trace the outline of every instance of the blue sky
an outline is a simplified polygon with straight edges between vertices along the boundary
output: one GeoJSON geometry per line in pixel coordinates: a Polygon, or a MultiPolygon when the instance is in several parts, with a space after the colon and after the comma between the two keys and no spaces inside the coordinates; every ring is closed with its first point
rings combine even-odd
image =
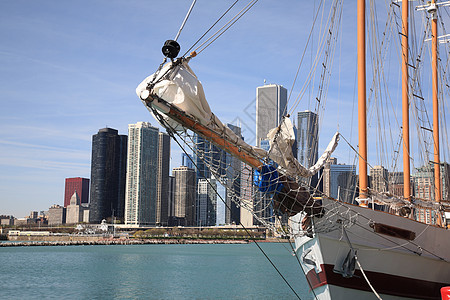
{"type": "MultiPolygon", "coordinates": [[[[91,138],[100,128],[109,127],[118,129],[120,134],[127,134],[127,124],[145,121],[158,125],[136,96],[135,87],[147,76],[153,72],[162,60],[161,48],[165,40],[174,38],[191,2],[178,0],[148,1],[26,1],[0,1],[0,183],[0,213],[23,217],[33,210],[46,210],[53,204],[63,204],[64,180],[68,177],[90,177],[91,138]]],[[[319,1],[260,1],[227,32],[190,63],[203,85],[207,98],[214,112],[225,122],[241,120],[247,140],[252,140],[254,104],[256,88],[265,82],[281,84],[290,90],[312,24],[314,8],[319,5],[319,1]]],[[[355,134],[353,117],[356,50],[354,44],[356,18],[353,14],[357,1],[350,1],[344,7],[339,41],[333,63],[334,73],[326,101],[333,107],[325,111],[322,124],[320,147],[324,148],[338,127],[349,140],[355,134]]],[[[184,51],[235,1],[213,1],[199,0],[178,41],[184,51]]],[[[305,79],[314,52],[308,50],[294,93],[294,99],[305,79]]],[[[296,110],[313,109],[315,90],[303,98],[296,110]]],[[[181,149],[172,148],[173,168],[179,164],[181,149]]],[[[340,161],[346,162],[349,156],[347,148],[340,161]]],[[[318,44],[318,35],[313,35],[312,45],[318,44]]],[[[247,3],[239,3],[239,10],[247,3]]],[[[323,19],[329,13],[326,8],[323,19]]]]}

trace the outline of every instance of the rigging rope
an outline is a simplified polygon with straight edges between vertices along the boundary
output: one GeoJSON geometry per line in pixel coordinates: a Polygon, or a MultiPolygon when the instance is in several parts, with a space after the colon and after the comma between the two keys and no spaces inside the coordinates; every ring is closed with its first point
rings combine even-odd
{"type": "MultiPolygon", "coordinates": [[[[285,277],[261,247],[254,236],[250,232],[242,223],[239,219],[239,224],[245,231],[250,238],[255,244],[269,262],[295,295],[297,298],[301,300],[300,296],[298,294],[285,277]]],[[[150,107],[154,115],[162,125],[166,128],[167,132],[176,142],[186,155],[189,155],[185,149],[181,144],[176,137],[174,132],[175,132],[159,113],[156,109],[151,106],[147,106],[150,107]]],[[[212,185],[210,181],[207,181],[209,185],[215,193],[221,200],[229,211],[231,211],[231,207],[230,207],[219,193],[216,188],[212,185]]],[[[199,169],[197,164],[193,161],[191,161],[197,169],[199,169]]]]}
{"type": "Polygon", "coordinates": [[[252,0],[237,14],[228,22],[209,38],[194,50],[198,55],[202,52],[221,36],[223,34],[232,26],[244,15],[259,1],[257,0],[252,0]],[[209,43],[207,42],[210,41],[209,43]],[[205,45],[204,47],[202,46],[205,45]]]}
{"type": "Polygon", "coordinates": [[[240,0],[236,0],[220,17],[216,20],[214,24],[210,26],[210,27],[195,43],[187,50],[183,56],[184,58],[193,48],[194,47],[199,43],[201,39],[207,35],[210,30],[212,30],[212,29],[235,5],[240,0]]]}
{"type": "Polygon", "coordinates": [[[181,32],[184,27],[186,22],[189,17],[194,6],[196,2],[196,0],[193,0],[193,1],[187,13],[177,34],[174,39],[174,41],[178,41],[177,40],[181,32]]]}

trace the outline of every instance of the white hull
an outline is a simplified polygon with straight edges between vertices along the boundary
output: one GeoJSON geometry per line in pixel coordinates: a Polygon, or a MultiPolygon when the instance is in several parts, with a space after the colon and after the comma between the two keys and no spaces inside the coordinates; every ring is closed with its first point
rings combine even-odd
{"type": "MultiPolygon", "coordinates": [[[[335,230],[321,233],[314,233],[314,237],[299,236],[295,239],[298,254],[307,277],[318,299],[377,299],[357,265],[354,276],[346,278],[333,270],[340,269],[352,246],[357,252],[357,258],[370,283],[382,299],[440,299],[440,287],[450,285],[450,231],[421,223],[383,212],[341,203],[333,208],[341,212],[334,220],[341,218],[354,218],[352,224],[347,224],[345,231],[350,242],[348,242],[338,221],[335,225],[335,230]],[[383,234],[374,232],[374,224],[382,224],[412,232],[415,236],[413,240],[402,239],[385,233],[383,234]]],[[[300,232],[299,226],[294,225],[294,234],[300,232]]],[[[316,219],[316,223],[325,222],[326,218],[322,220],[316,219]]],[[[301,219],[299,214],[296,219],[301,219]]]]}

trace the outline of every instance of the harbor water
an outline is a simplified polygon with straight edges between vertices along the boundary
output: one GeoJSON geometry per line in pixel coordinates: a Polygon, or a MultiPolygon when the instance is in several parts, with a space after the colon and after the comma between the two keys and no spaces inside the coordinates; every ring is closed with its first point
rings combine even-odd
{"type": "MultiPolygon", "coordinates": [[[[208,245],[158,245],[64,246],[5,247],[0,249],[0,299],[34,299],[38,298],[51,299],[298,299],[297,297],[254,243],[237,245],[218,244],[208,245]]],[[[259,243],[262,248],[301,299],[312,299],[301,268],[288,243],[259,243]]]]}

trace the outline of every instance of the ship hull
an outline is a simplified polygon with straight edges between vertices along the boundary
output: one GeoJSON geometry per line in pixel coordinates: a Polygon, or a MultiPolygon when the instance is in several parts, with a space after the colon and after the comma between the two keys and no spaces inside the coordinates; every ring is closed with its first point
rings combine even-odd
{"type": "Polygon", "coordinates": [[[337,223],[335,229],[327,232],[314,232],[313,237],[301,236],[301,229],[293,225],[294,233],[298,235],[295,241],[298,255],[310,286],[318,299],[378,299],[371,288],[377,292],[382,299],[440,299],[440,287],[450,286],[450,231],[383,212],[340,203],[337,209],[343,212],[349,209],[354,212],[358,219],[344,229],[337,223]],[[414,239],[410,240],[396,237],[392,234],[381,234],[374,231],[374,224],[384,224],[397,229],[404,234],[404,230],[411,232],[414,239]],[[365,279],[360,267],[355,262],[354,275],[348,273],[351,268],[344,269],[351,261],[352,253],[356,253],[357,260],[368,280],[365,279]]]}

